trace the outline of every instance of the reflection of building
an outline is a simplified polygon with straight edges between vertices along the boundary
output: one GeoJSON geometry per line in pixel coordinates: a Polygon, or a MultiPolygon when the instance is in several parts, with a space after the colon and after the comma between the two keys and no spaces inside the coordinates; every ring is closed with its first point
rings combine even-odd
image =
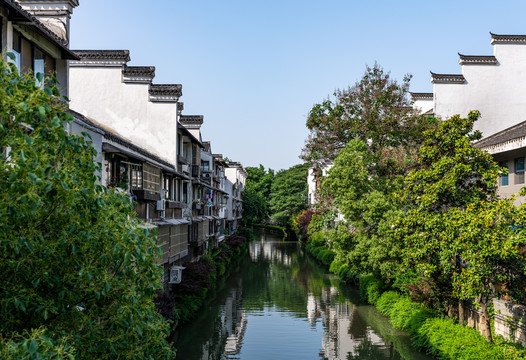
{"type": "Polygon", "coordinates": [[[357,355],[359,347],[365,342],[380,349],[387,349],[387,342],[380,337],[361,317],[358,313],[355,306],[348,301],[340,302],[337,288],[332,287],[330,288],[324,288],[320,297],[315,297],[312,293],[308,293],[307,309],[309,324],[315,326],[319,318],[323,324],[324,334],[322,338],[322,347],[320,355],[327,359],[336,359],[347,360],[349,355],[357,355]]]}
{"type": "Polygon", "coordinates": [[[202,345],[201,360],[208,360],[223,359],[231,355],[238,355],[241,349],[242,344],[247,325],[246,314],[242,302],[242,287],[241,286],[232,289],[229,296],[226,299],[224,305],[220,306],[219,313],[219,319],[215,326],[217,330],[214,332],[214,336],[202,345]]]}
{"type": "Polygon", "coordinates": [[[232,290],[233,294],[227,300],[224,307],[224,313],[223,320],[225,332],[227,336],[224,353],[227,355],[237,355],[240,351],[247,325],[246,314],[242,306],[241,293],[241,288],[232,290]]]}
{"type": "Polygon", "coordinates": [[[252,260],[256,261],[260,256],[275,263],[284,264],[282,265],[290,266],[292,262],[291,257],[273,243],[266,241],[264,233],[261,238],[259,242],[253,241],[251,242],[249,248],[249,252],[252,260]]]}

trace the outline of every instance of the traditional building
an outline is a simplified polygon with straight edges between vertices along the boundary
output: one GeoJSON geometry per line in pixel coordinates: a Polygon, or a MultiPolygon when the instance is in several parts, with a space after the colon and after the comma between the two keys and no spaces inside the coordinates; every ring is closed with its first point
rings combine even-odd
{"type": "MultiPolygon", "coordinates": [[[[159,261],[165,266],[165,281],[169,280],[169,269],[176,265],[182,265],[191,251],[188,245],[189,227],[192,221],[184,212],[190,200],[187,193],[183,189],[191,183],[190,174],[184,173],[178,163],[183,145],[177,142],[185,135],[178,125],[178,102],[182,92],[182,86],[178,84],[153,84],[156,69],[151,66],[127,66],[130,59],[128,50],[80,50],[74,52],[81,60],[70,62],[70,107],[75,110],[91,124],[103,131],[102,145],[101,149],[102,165],[101,181],[106,186],[118,188],[129,194],[134,201],[135,210],[139,218],[144,221],[144,226],[155,229],[163,254],[159,261]]],[[[194,143],[199,143],[195,138],[194,143]]]]}
{"type": "Polygon", "coordinates": [[[226,219],[226,228],[229,233],[237,231],[242,217],[243,208],[242,193],[245,188],[245,183],[248,176],[247,172],[239,162],[226,162],[225,173],[226,178],[231,184],[231,192],[229,192],[230,186],[227,187],[227,191],[230,195],[227,200],[226,219]]]}
{"type": "Polygon", "coordinates": [[[10,59],[22,73],[41,73],[47,76],[54,74],[59,82],[59,89],[62,95],[68,96],[68,60],[78,60],[78,56],[69,50],[69,18],[74,8],[78,5],[78,1],[68,0],[45,1],[25,0],[16,1],[12,0],[0,0],[0,36],[2,49],[13,54],[14,59],[10,59]],[[53,32],[47,25],[51,22],[59,22],[65,15],[68,19],[67,24],[61,31],[56,27],[53,32]],[[39,9],[49,7],[45,15],[39,9]]]}
{"type": "MultiPolygon", "coordinates": [[[[490,33],[493,47],[493,55],[469,55],[459,54],[460,74],[440,74],[431,72],[431,81],[433,85],[433,93],[412,93],[413,106],[424,113],[446,119],[456,114],[466,118],[470,110],[479,110],[481,115],[474,128],[482,132],[483,139],[475,145],[490,152],[501,165],[509,169],[509,174],[501,177],[499,181],[499,194],[506,197],[517,193],[525,184],[525,164],[526,148],[525,143],[526,129],[524,113],[526,112],[526,66],[526,35],[499,35],[490,33]]],[[[521,197],[516,201],[517,205],[525,200],[521,197]]]]}

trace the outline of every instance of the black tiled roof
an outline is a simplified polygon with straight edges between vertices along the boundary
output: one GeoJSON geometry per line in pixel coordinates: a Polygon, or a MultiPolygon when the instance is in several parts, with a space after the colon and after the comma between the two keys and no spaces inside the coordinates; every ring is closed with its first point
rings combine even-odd
{"type": "Polygon", "coordinates": [[[14,0],[0,0],[0,4],[9,9],[8,16],[9,20],[16,22],[20,21],[23,25],[31,27],[39,33],[45,38],[60,48],[65,59],[70,60],[79,60],[77,56],[68,48],[69,44],[66,40],[60,37],[48,28],[35,17],[25,10],[14,0]]]}
{"type": "Polygon", "coordinates": [[[204,116],[202,115],[181,115],[180,120],[181,123],[184,124],[202,124],[204,120],[204,116]]]}
{"type": "Polygon", "coordinates": [[[465,55],[458,53],[459,57],[460,57],[459,62],[459,64],[464,65],[495,65],[497,64],[497,60],[495,56],[491,55],[465,55]]]}
{"type": "Polygon", "coordinates": [[[432,79],[431,80],[432,83],[443,83],[458,84],[462,84],[466,81],[465,80],[464,76],[461,74],[438,74],[431,72],[432,79]]]}
{"type": "Polygon", "coordinates": [[[502,35],[494,34],[490,32],[491,38],[492,36],[491,43],[492,44],[519,44],[521,43],[526,44],[526,35],[502,35]]]}
{"type": "Polygon", "coordinates": [[[475,146],[479,148],[485,148],[491,146],[497,145],[503,143],[516,139],[521,138],[526,136],[526,121],[517,124],[513,126],[492,135],[475,143],[475,146]]]}
{"type": "Polygon", "coordinates": [[[155,75],[155,67],[153,66],[125,66],[122,72],[124,76],[143,77],[152,77],[152,79],[155,75]]]}
{"type": "Polygon", "coordinates": [[[129,50],[74,50],[74,53],[82,60],[98,60],[102,59],[107,60],[120,60],[126,62],[130,61],[129,50]]]}
{"type": "Polygon", "coordinates": [[[182,96],[182,85],[180,84],[152,84],[149,90],[149,94],[155,96],[171,96],[178,97],[182,96]]]}
{"type": "Polygon", "coordinates": [[[413,101],[420,100],[433,100],[433,93],[412,92],[411,92],[410,94],[411,98],[413,101]]]}

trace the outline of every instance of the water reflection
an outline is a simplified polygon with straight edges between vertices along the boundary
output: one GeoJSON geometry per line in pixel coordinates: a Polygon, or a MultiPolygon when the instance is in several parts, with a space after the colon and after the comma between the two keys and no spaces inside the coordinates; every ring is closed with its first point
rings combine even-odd
{"type": "Polygon", "coordinates": [[[218,294],[216,301],[205,308],[200,318],[180,329],[176,343],[178,359],[218,360],[223,359],[303,359],[429,359],[412,348],[405,334],[395,329],[372,307],[361,303],[356,290],[342,284],[335,277],[330,275],[303,252],[297,243],[282,241],[274,235],[262,233],[257,240],[251,242],[248,256],[218,294]]]}

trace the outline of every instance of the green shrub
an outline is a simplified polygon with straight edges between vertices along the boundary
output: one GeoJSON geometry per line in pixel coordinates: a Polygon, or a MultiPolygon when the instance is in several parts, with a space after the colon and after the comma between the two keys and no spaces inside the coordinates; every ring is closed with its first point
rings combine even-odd
{"type": "Polygon", "coordinates": [[[312,234],[309,239],[309,243],[313,245],[315,247],[324,246],[325,244],[325,238],[322,232],[316,232],[312,234]]]}
{"type": "Polygon", "coordinates": [[[394,307],[395,304],[400,300],[401,296],[398,292],[394,291],[387,291],[382,294],[379,298],[376,304],[377,309],[384,314],[390,317],[391,315],[391,311],[394,307]]]}
{"type": "Polygon", "coordinates": [[[449,320],[437,318],[425,320],[414,340],[414,344],[427,349],[429,353],[439,358],[460,360],[487,359],[497,360],[514,359],[524,359],[526,355],[524,350],[516,349],[510,346],[502,346],[489,344],[480,334],[477,330],[469,327],[464,327],[449,320]]]}
{"type": "Polygon", "coordinates": [[[342,261],[338,260],[332,260],[334,261],[330,264],[329,271],[335,274],[339,275],[339,270],[340,272],[341,267],[345,265],[342,261]]]}
{"type": "Polygon", "coordinates": [[[321,262],[327,266],[331,266],[330,265],[333,261],[336,254],[331,250],[329,249],[325,249],[327,250],[324,250],[320,253],[321,257],[321,262]]]}
{"type": "Polygon", "coordinates": [[[343,264],[340,268],[337,274],[339,278],[346,282],[353,282],[355,283],[358,277],[356,274],[351,271],[348,264],[343,264]]]}
{"type": "MultiPolygon", "coordinates": [[[[411,335],[413,343],[416,347],[423,349],[439,359],[463,360],[510,359],[526,359],[526,351],[505,343],[489,344],[480,334],[477,330],[457,324],[452,321],[436,317],[436,313],[431,310],[424,308],[422,304],[411,301],[409,297],[393,291],[384,292],[377,300],[376,305],[377,309],[389,317],[393,325],[406,331],[411,335]]],[[[362,281],[374,288],[375,281],[369,278],[362,281]]]]}
{"type": "Polygon", "coordinates": [[[372,275],[367,275],[360,278],[360,293],[363,299],[367,300],[371,304],[375,304],[383,291],[385,287],[384,283],[381,280],[377,279],[372,275]]]}

